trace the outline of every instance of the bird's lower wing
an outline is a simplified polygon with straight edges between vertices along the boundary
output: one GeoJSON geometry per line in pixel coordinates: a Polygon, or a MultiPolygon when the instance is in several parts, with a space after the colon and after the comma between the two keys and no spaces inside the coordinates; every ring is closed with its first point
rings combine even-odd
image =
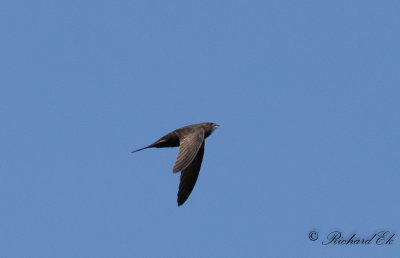
{"type": "Polygon", "coordinates": [[[204,151],[204,147],[205,143],[204,140],[197,154],[194,159],[181,173],[177,203],[178,201],[178,206],[182,205],[187,199],[191,193],[194,187],[198,177],[202,162],[204,151]]]}

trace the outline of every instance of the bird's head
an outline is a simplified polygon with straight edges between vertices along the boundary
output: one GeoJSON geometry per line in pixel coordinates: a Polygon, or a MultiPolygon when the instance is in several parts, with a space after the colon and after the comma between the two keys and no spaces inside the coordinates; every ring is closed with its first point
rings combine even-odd
{"type": "Polygon", "coordinates": [[[212,124],[213,131],[219,127],[219,124],[214,123],[210,123],[212,124]]]}
{"type": "Polygon", "coordinates": [[[204,128],[206,133],[206,137],[210,135],[213,131],[219,127],[219,125],[215,123],[211,122],[207,122],[205,123],[204,124],[204,128]]]}

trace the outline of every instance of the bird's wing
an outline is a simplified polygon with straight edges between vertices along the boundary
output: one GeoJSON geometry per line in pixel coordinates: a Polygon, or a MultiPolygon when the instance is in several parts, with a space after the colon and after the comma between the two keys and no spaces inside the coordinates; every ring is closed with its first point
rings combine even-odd
{"type": "Polygon", "coordinates": [[[197,180],[202,162],[204,151],[204,142],[205,144],[204,140],[197,154],[192,162],[193,163],[190,163],[188,167],[184,169],[181,173],[179,188],[177,202],[178,200],[178,206],[182,205],[187,199],[191,193],[194,187],[197,180]]]}
{"type": "Polygon", "coordinates": [[[205,133],[203,128],[199,128],[193,130],[189,132],[182,133],[182,136],[180,136],[180,146],[178,154],[173,170],[174,173],[181,171],[187,167],[192,163],[198,152],[201,146],[204,141],[204,135],[205,133]]]}

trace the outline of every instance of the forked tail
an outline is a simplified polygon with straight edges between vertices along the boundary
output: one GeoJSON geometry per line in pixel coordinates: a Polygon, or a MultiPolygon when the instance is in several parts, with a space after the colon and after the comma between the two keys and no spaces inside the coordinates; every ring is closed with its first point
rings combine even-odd
{"type": "Polygon", "coordinates": [[[150,148],[148,147],[144,147],[136,150],[132,151],[130,152],[133,153],[143,150],[147,148],[150,148]]]}

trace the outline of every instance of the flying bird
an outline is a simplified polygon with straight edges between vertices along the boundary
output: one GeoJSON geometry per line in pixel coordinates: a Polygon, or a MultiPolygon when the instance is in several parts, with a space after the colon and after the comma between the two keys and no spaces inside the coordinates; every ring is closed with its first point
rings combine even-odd
{"type": "Polygon", "coordinates": [[[205,139],[220,125],[210,122],[205,122],[203,123],[193,124],[179,128],[167,134],[155,142],[143,148],[132,151],[132,153],[145,149],[154,147],[158,148],[169,147],[179,147],[178,155],[173,169],[173,173],[181,172],[179,188],[177,198],[178,206],[182,205],[187,200],[193,189],[197,180],[202,162],[204,151],[205,139]]]}

